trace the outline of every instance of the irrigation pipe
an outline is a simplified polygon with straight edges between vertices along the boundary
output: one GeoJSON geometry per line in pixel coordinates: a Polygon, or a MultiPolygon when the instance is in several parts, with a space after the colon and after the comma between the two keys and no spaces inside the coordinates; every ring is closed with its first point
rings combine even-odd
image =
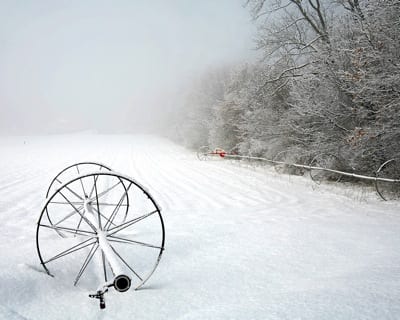
{"type": "Polygon", "coordinates": [[[339,174],[345,176],[361,179],[373,181],[378,181],[396,183],[400,183],[400,179],[380,178],[376,176],[375,177],[346,172],[337,170],[331,169],[315,166],[305,165],[272,160],[267,158],[247,156],[235,155],[231,155],[225,154],[224,158],[240,159],[255,160],[264,161],[269,163],[279,165],[277,164],[283,165],[310,170],[316,170],[329,172],[339,174]]]}

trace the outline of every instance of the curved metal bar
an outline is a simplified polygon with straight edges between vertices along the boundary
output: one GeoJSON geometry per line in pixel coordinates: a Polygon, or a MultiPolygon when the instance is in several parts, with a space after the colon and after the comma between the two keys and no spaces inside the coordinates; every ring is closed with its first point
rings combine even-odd
{"type": "Polygon", "coordinates": [[[381,198],[385,201],[390,200],[386,198],[388,197],[384,195],[383,190],[380,190],[378,183],[378,182],[383,181],[379,179],[378,175],[381,173],[385,166],[386,166],[391,163],[396,161],[398,159],[393,158],[393,159],[388,160],[381,165],[376,172],[376,179],[374,183],[376,191],[381,198]]]}
{"type": "MultiPolygon", "coordinates": [[[[312,159],[310,163],[310,167],[320,164],[320,161],[323,160],[328,159],[326,158],[330,157],[336,160],[335,161],[339,162],[339,158],[335,155],[331,153],[322,153],[318,154],[312,159]]],[[[318,180],[317,176],[313,173],[313,169],[310,169],[309,172],[311,178],[316,184],[320,184],[322,180],[318,180]]],[[[339,176],[335,178],[337,179],[331,179],[335,182],[339,182],[341,179],[341,175],[337,175],[339,176]]]]}
{"type": "Polygon", "coordinates": [[[202,161],[205,160],[207,160],[211,151],[209,147],[207,146],[202,146],[198,149],[197,154],[197,158],[202,161]]]}

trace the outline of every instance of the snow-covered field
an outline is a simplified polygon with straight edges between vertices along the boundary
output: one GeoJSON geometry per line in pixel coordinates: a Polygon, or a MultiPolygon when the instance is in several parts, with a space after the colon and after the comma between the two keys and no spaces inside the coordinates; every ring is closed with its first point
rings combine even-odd
{"type": "MultiPolygon", "coordinates": [[[[0,319],[252,319],[400,319],[400,203],[380,201],[375,195],[335,186],[315,186],[305,177],[280,176],[268,168],[259,170],[225,161],[200,162],[193,153],[164,139],[151,136],[73,134],[47,137],[0,137],[0,249],[0,319]],[[35,239],[36,225],[49,183],[62,168],[75,162],[90,160],[105,163],[117,171],[131,176],[145,186],[161,206],[166,228],[166,249],[158,269],[142,289],[123,293],[111,291],[106,294],[107,308],[99,311],[98,301],[88,298],[88,288],[74,285],[48,276],[42,272],[36,252],[35,239]]],[[[76,275],[79,267],[66,261],[65,269],[76,275]]],[[[99,283],[93,283],[94,291],[99,283]]]]}

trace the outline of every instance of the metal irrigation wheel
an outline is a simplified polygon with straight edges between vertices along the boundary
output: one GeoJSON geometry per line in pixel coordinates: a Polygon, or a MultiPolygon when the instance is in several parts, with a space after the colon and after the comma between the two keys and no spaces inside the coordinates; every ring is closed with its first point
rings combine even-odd
{"type": "MultiPolygon", "coordinates": [[[[46,198],[48,198],[50,194],[54,192],[62,185],[66,182],[78,176],[83,174],[88,173],[99,171],[112,171],[111,168],[103,164],[96,162],[81,162],[69,166],[60,171],[51,182],[48,189],[46,194],[46,198]]],[[[93,197],[94,190],[94,186],[87,187],[81,182],[77,189],[73,189],[67,186],[69,192],[74,194],[78,198],[82,201],[87,198],[93,197]]],[[[123,205],[125,212],[125,219],[129,209],[129,196],[127,195],[124,199],[123,205]]],[[[53,224],[50,212],[49,214],[49,209],[46,209],[46,214],[50,223],[53,224]]],[[[64,233],[57,231],[61,237],[64,233]]],[[[123,183],[122,186],[126,189],[123,183]]],[[[102,196],[101,194],[98,196],[102,196]]]]}
{"type": "MultiPolygon", "coordinates": [[[[333,169],[339,164],[340,160],[337,156],[329,153],[322,153],[315,156],[312,160],[309,165],[312,167],[319,167],[329,169],[333,169]]],[[[342,175],[337,173],[323,170],[315,169],[310,169],[310,177],[315,183],[320,184],[323,180],[337,182],[341,181],[342,175]]]]}
{"type": "MultiPolygon", "coordinates": [[[[386,201],[389,200],[396,200],[400,198],[400,183],[392,182],[388,182],[375,180],[375,187],[377,192],[382,199],[386,201]]],[[[399,160],[397,159],[390,159],[382,164],[379,168],[376,173],[376,177],[381,178],[396,179],[400,179],[400,175],[399,160]]]]}
{"type": "Polygon", "coordinates": [[[199,148],[197,152],[197,158],[202,161],[207,160],[210,158],[211,151],[209,147],[207,146],[203,146],[199,148]]]}
{"type": "Polygon", "coordinates": [[[285,150],[278,152],[274,157],[273,159],[274,163],[274,168],[276,172],[280,174],[285,173],[288,171],[288,166],[287,164],[277,163],[275,162],[285,162],[285,160],[287,156],[287,150],[285,150]]]}
{"type": "Polygon", "coordinates": [[[38,220],[36,238],[37,249],[40,261],[45,271],[51,276],[54,272],[68,280],[73,280],[74,286],[79,282],[98,280],[102,277],[106,283],[113,276],[117,276],[105,258],[105,254],[99,242],[106,241],[129,276],[132,280],[132,287],[136,289],[142,286],[153,273],[158,265],[164,249],[165,233],[163,221],[159,207],[147,190],[130,177],[110,171],[100,171],[79,175],[59,187],[53,194],[48,197],[38,220]],[[76,190],[91,190],[87,197],[82,198],[76,190]],[[128,196],[131,200],[130,207],[124,201],[128,196]],[[92,263],[95,259],[99,263],[92,263]],[[124,207],[128,210],[126,215],[124,207]]]}

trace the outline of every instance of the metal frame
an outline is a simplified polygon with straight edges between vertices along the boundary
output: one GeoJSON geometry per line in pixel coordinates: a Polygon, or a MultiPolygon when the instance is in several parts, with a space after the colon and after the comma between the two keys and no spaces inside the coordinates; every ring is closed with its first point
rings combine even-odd
{"type": "MultiPolygon", "coordinates": [[[[100,171],[81,174],[64,183],[47,198],[38,220],[36,234],[36,246],[40,262],[46,273],[51,276],[50,266],[53,261],[70,257],[86,251],[84,260],[74,282],[76,286],[97,252],[101,253],[102,266],[104,278],[104,283],[93,297],[99,298],[101,308],[105,307],[103,295],[111,285],[118,291],[122,292],[128,290],[131,285],[130,277],[135,277],[138,284],[134,285],[134,289],[140,289],[154,272],[158,265],[164,251],[165,235],[165,229],[160,207],[145,188],[131,177],[111,171],[108,167],[101,165],[109,171],[100,171]],[[122,255],[117,246],[124,245],[125,249],[129,246],[129,250],[136,248],[149,248],[149,250],[157,250],[151,255],[155,260],[149,266],[147,271],[139,275],[137,271],[122,255]],[[64,238],[73,237],[76,243],[55,255],[44,252],[42,246],[47,239],[42,239],[41,235],[46,230],[46,236],[54,230],[54,235],[64,238]],[[144,221],[150,217],[155,217],[158,225],[154,231],[158,232],[157,243],[147,243],[140,239],[132,239],[132,231],[140,228],[140,221],[144,221]],[[141,212],[125,203],[126,213],[120,210],[129,193],[142,195],[146,202],[144,208],[152,208],[150,212],[141,212]],[[104,203],[100,200],[103,195],[114,196],[119,199],[118,203],[104,203]],[[100,181],[103,185],[112,181],[111,186],[103,190],[98,190],[100,181]],[[76,192],[73,187],[82,184],[83,197],[76,192]],[[64,206],[63,210],[49,210],[49,206],[64,206]],[[92,186],[90,194],[86,194],[84,184],[92,186]],[[107,269],[114,275],[110,281],[107,269]],[[61,215],[53,220],[52,213],[61,215]],[[130,237],[126,235],[126,231],[131,231],[130,237]],[[67,223],[75,225],[71,228],[67,223]],[[61,202],[56,199],[63,199],[61,202]]],[[[76,167],[76,164],[63,169],[53,180],[52,185],[64,171],[76,167]]],[[[97,163],[84,163],[98,165],[97,163]]]]}

